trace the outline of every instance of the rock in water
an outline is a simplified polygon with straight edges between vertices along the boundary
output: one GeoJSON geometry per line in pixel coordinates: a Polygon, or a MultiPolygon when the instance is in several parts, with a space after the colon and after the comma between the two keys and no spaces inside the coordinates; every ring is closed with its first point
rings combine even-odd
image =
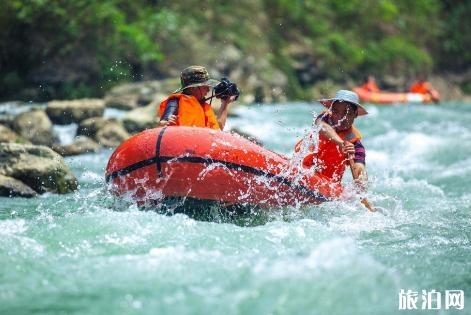
{"type": "Polygon", "coordinates": [[[124,129],[123,124],[119,121],[113,118],[106,119],[101,117],[97,117],[88,119],[80,123],[77,130],[77,136],[81,136],[83,135],[89,137],[93,139],[101,145],[111,148],[116,147],[122,142],[130,136],[128,132],[124,129]]]}
{"type": "Polygon", "coordinates": [[[80,99],[82,100],[62,101],[52,101],[48,103],[46,110],[47,114],[53,123],[63,125],[73,123],[78,123],[86,119],[93,117],[102,117],[105,109],[104,101],[100,99],[80,99]]]}
{"type": "Polygon", "coordinates": [[[93,117],[95,118],[90,118],[83,121],[78,125],[77,132],[77,136],[85,136],[89,137],[93,139],[96,137],[97,132],[110,122],[116,122],[117,120],[113,118],[109,119],[106,119],[102,117],[93,117]]]}
{"type": "Polygon", "coordinates": [[[146,129],[155,128],[157,125],[157,116],[156,111],[157,105],[151,103],[150,105],[143,107],[138,108],[133,110],[126,114],[123,120],[123,124],[126,130],[131,134],[136,133],[142,131],[146,129]]]}
{"type": "Polygon", "coordinates": [[[74,175],[65,163],[62,157],[51,149],[44,146],[40,146],[24,144],[6,143],[0,143],[0,175],[7,176],[19,180],[39,193],[52,192],[61,194],[70,192],[77,189],[77,181],[74,175]]]}
{"type": "Polygon", "coordinates": [[[52,127],[52,123],[44,111],[39,109],[34,109],[27,112],[22,113],[15,117],[13,124],[14,126],[14,130],[20,135],[34,144],[41,145],[51,146],[54,142],[55,138],[52,127]]]}
{"type": "Polygon", "coordinates": [[[106,125],[102,128],[98,130],[95,138],[98,143],[106,147],[111,148],[117,147],[125,140],[131,135],[127,132],[119,121],[115,123],[111,123],[106,125]]]}
{"type": "Polygon", "coordinates": [[[101,147],[100,145],[90,138],[85,136],[78,136],[72,144],[66,145],[52,145],[52,149],[58,153],[63,156],[73,156],[93,152],[97,152],[101,147]]]}
{"type": "Polygon", "coordinates": [[[15,197],[15,196],[24,197],[33,197],[37,195],[35,191],[20,181],[11,177],[0,175],[0,196],[15,197]]]}
{"type": "Polygon", "coordinates": [[[12,143],[31,143],[27,140],[26,140],[6,126],[0,125],[0,143],[5,143],[3,142],[12,143]]]}

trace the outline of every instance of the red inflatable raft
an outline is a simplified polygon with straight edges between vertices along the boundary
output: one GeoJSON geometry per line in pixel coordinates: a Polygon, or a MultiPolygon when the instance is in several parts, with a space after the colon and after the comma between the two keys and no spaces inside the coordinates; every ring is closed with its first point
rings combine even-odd
{"type": "Polygon", "coordinates": [[[371,103],[383,104],[406,103],[430,103],[439,99],[438,92],[434,91],[430,94],[408,93],[402,93],[380,92],[372,92],[362,88],[357,87],[352,89],[352,90],[358,94],[361,101],[371,103]]]}
{"type": "Polygon", "coordinates": [[[185,127],[163,127],[144,131],[130,138],[121,144],[110,157],[106,170],[106,179],[112,192],[117,196],[128,197],[140,204],[160,202],[166,198],[190,198],[202,201],[216,201],[226,205],[243,205],[276,206],[318,204],[340,195],[342,188],[339,183],[331,183],[326,179],[314,174],[309,175],[294,171],[289,159],[262,147],[236,134],[212,130],[207,128],[185,127]]]}

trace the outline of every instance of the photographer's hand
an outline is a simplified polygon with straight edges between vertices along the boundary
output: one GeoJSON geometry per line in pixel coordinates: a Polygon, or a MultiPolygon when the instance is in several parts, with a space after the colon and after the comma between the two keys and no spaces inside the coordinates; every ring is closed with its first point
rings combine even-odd
{"type": "Polygon", "coordinates": [[[233,102],[236,97],[234,96],[232,96],[226,99],[221,99],[221,105],[217,115],[217,119],[221,130],[223,130],[227,119],[229,104],[233,102]]]}
{"type": "Polygon", "coordinates": [[[168,119],[169,120],[160,120],[158,124],[159,127],[170,126],[176,125],[177,123],[177,117],[174,115],[170,115],[168,119]]]}
{"type": "Polygon", "coordinates": [[[229,98],[225,99],[221,99],[221,107],[226,107],[235,100],[236,96],[230,96],[229,98]]]}

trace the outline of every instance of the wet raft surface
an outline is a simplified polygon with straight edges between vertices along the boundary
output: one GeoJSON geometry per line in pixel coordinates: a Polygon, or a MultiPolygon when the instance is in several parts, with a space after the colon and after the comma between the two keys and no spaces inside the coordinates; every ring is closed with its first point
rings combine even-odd
{"type": "MultiPolygon", "coordinates": [[[[0,205],[0,262],[1,266],[0,313],[11,314],[157,314],[398,314],[398,293],[401,289],[419,291],[418,307],[421,308],[420,290],[437,290],[460,289],[471,293],[470,224],[471,202],[471,146],[471,129],[469,122],[471,107],[460,104],[447,104],[439,107],[409,106],[385,108],[369,108],[370,117],[358,120],[367,150],[367,165],[372,182],[370,200],[388,209],[389,216],[368,214],[359,203],[334,202],[304,209],[272,208],[270,214],[246,216],[255,220],[217,218],[219,207],[212,209],[216,222],[195,220],[181,214],[170,216],[140,210],[135,206],[126,207],[114,201],[106,191],[103,177],[105,164],[111,152],[104,152],[66,159],[81,184],[77,193],[63,196],[46,195],[33,199],[2,199],[0,205]]],[[[311,111],[321,109],[311,105],[296,104],[291,106],[270,106],[242,108],[230,123],[259,137],[267,147],[288,154],[296,141],[294,134],[301,135],[311,122],[311,111]]]]}

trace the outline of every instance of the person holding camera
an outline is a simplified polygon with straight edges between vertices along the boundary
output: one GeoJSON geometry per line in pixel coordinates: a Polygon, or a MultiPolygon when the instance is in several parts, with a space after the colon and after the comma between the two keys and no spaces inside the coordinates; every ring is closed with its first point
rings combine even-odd
{"type": "Polygon", "coordinates": [[[229,104],[237,99],[239,94],[236,84],[224,78],[219,82],[210,78],[207,70],[201,66],[190,66],[182,71],[180,76],[181,84],[181,88],[176,91],[160,104],[159,109],[159,115],[160,117],[159,126],[186,126],[205,127],[220,130],[224,128],[227,118],[229,104]],[[215,97],[221,99],[221,106],[216,116],[208,101],[215,97]],[[206,96],[212,90],[211,97],[206,98],[206,96]]]}

